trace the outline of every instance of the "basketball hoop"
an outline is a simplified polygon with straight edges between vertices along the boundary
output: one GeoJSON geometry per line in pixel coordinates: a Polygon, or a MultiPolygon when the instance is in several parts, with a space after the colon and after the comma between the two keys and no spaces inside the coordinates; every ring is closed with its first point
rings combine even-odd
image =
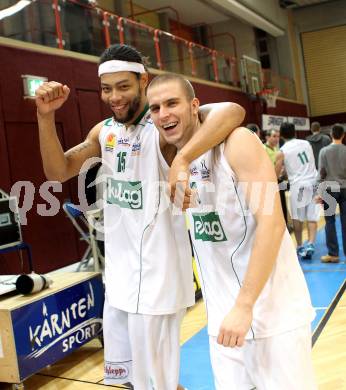
{"type": "Polygon", "coordinates": [[[259,92],[259,96],[266,100],[267,107],[276,107],[276,101],[279,93],[279,89],[275,88],[270,88],[272,89],[263,89],[263,90],[259,92]]]}

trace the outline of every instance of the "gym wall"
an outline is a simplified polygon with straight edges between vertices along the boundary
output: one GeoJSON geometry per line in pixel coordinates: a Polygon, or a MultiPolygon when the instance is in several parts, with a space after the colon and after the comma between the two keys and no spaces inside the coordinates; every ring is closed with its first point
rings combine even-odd
{"type": "MultiPolygon", "coordinates": [[[[37,273],[44,273],[78,261],[85,250],[74,228],[61,209],[57,215],[48,217],[41,217],[37,211],[37,204],[48,204],[39,193],[39,188],[46,179],[43,172],[39,146],[35,104],[33,99],[23,99],[23,85],[21,76],[26,74],[41,76],[67,84],[71,90],[69,99],[56,114],[57,132],[64,148],[67,149],[82,141],[92,126],[111,115],[109,110],[103,105],[99,97],[99,81],[97,75],[97,58],[91,56],[0,38],[0,170],[0,188],[9,193],[12,186],[19,181],[29,181],[34,184],[35,192],[32,209],[27,212],[27,225],[22,226],[24,240],[32,246],[34,268],[37,273]]],[[[214,83],[191,79],[202,104],[221,101],[233,101],[242,105],[247,111],[245,123],[256,122],[260,124],[263,107],[258,100],[253,101],[239,90],[225,86],[218,86],[214,83]]],[[[301,116],[306,116],[306,106],[280,99],[276,108],[267,110],[271,114],[301,116]]],[[[13,253],[0,256],[0,274],[13,274],[21,272],[19,255],[13,253]]],[[[77,180],[73,179],[62,185],[62,192],[53,194],[58,198],[60,205],[68,198],[77,203],[77,180]]],[[[21,207],[25,191],[21,191],[20,202],[21,207]]],[[[24,271],[28,271],[25,264],[24,271]]],[[[152,75],[157,71],[152,70],[152,75]]]]}

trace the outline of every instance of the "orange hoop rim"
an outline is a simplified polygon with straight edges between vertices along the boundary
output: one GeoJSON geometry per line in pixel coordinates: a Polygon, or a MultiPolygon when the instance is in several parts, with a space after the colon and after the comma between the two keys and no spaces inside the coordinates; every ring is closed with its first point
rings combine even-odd
{"type": "Polygon", "coordinates": [[[279,93],[279,89],[277,88],[270,88],[272,89],[266,88],[268,89],[264,89],[259,92],[259,96],[265,100],[268,108],[275,108],[276,106],[276,101],[278,97],[279,93]]]}
{"type": "Polygon", "coordinates": [[[264,97],[270,95],[272,95],[277,96],[279,93],[279,89],[277,88],[268,88],[261,90],[258,94],[264,97]]]}

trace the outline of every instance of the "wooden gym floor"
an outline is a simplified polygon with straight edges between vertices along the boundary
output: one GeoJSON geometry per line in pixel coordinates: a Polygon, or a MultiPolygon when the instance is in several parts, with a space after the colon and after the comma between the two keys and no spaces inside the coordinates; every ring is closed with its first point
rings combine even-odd
{"type": "MultiPolygon", "coordinates": [[[[319,390],[346,390],[346,269],[345,258],[338,264],[321,265],[319,258],[312,263],[302,265],[308,283],[313,304],[317,313],[317,317],[313,325],[314,334],[313,339],[313,360],[319,390]],[[329,304],[319,303],[320,298],[329,287],[334,288],[327,298],[329,304]]],[[[94,339],[64,359],[24,381],[25,390],[76,390],[80,389],[87,390],[106,388],[103,382],[103,350],[98,339],[94,339]]],[[[212,385],[207,385],[198,366],[194,367],[195,356],[193,352],[184,349],[189,342],[199,335],[201,330],[206,327],[206,317],[203,302],[199,301],[195,306],[188,310],[183,322],[181,334],[182,354],[182,373],[181,380],[182,384],[188,386],[189,390],[199,390],[199,386],[195,386],[185,382],[183,380],[192,376],[196,377],[193,382],[200,383],[199,378],[204,382],[200,388],[212,390],[212,385]]],[[[8,384],[0,384],[0,390],[11,388],[8,384]]],[[[113,388],[126,389],[122,386],[107,386],[113,388]]],[[[318,255],[323,254],[324,245],[320,243],[322,247],[318,255]]],[[[324,233],[321,229],[318,234],[324,238],[324,233]]],[[[207,357],[208,352],[206,347],[205,353],[207,357]]],[[[211,384],[213,379],[208,378],[211,384]]]]}

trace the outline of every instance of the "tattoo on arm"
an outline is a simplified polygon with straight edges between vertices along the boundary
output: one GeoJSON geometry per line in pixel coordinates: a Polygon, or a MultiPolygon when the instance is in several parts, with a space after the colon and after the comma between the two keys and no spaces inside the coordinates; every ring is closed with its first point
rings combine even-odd
{"type": "Polygon", "coordinates": [[[66,153],[66,157],[68,157],[72,156],[76,154],[78,154],[82,151],[90,147],[91,146],[90,142],[88,142],[86,141],[79,145],[78,145],[66,153]]]}

